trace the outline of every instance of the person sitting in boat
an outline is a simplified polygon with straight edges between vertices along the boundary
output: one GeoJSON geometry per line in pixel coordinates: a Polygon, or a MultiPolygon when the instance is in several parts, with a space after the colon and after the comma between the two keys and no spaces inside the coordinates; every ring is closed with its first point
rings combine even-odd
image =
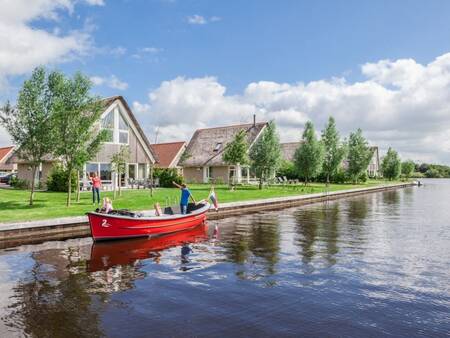
{"type": "Polygon", "coordinates": [[[103,200],[103,205],[101,211],[102,212],[107,214],[113,210],[112,202],[110,198],[106,197],[103,200]]]}
{"type": "Polygon", "coordinates": [[[163,215],[163,213],[160,205],[157,201],[157,204],[156,202],[154,206],[155,208],[155,216],[159,216],[163,215]]]}
{"type": "Polygon", "coordinates": [[[195,205],[196,203],[196,202],[192,194],[188,188],[184,183],[180,185],[175,182],[172,182],[174,186],[182,190],[181,191],[180,206],[181,214],[187,214],[187,210],[189,199],[190,197],[195,205]]]}

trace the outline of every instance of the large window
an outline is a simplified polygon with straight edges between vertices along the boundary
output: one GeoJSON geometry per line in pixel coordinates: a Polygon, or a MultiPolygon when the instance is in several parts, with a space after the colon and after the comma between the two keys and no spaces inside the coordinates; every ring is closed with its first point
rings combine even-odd
{"type": "Polygon", "coordinates": [[[120,112],[118,107],[116,107],[107,114],[102,120],[101,124],[103,129],[107,131],[107,137],[106,142],[125,144],[129,144],[129,126],[126,120],[120,112]]]}
{"type": "Polygon", "coordinates": [[[128,169],[128,175],[129,179],[136,179],[136,165],[134,164],[129,164],[128,169]]]}
{"type": "Polygon", "coordinates": [[[207,167],[206,178],[207,176],[208,182],[209,180],[210,182],[213,177],[213,167],[209,166],[211,167],[207,167]]]}
{"type": "Polygon", "coordinates": [[[138,164],[138,178],[141,179],[145,179],[146,165],[144,164],[138,164]]]}
{"type": "Polygon", "coordinates": [[[111,164],[101,163],[100,166],[100,179],[103,181],[111,181],[112,179],[112,175],[111,164]]]}
{"type": "Polygon", "coordinates": [[[95,173],[98,175],[98,163],[87,163],[86,166],[86,172],[89,178],[90,177],[95,173]]]}
{"type": "Polygon", "coordinates": [[[115,116],[114,110],[110,112],[102,119],[102,128],[107,131],[106,132],[107,136],[105,141],[108,142],[114,142],[114,114],[115,116]]]}
{"type": "Polygon", "coordinates": [[[129,142],[129,128],[128,124],[120,112],[118,113],[119,123],[118,127],[119,131],[119,143],[124,144],[128,144],[129,142]]]}

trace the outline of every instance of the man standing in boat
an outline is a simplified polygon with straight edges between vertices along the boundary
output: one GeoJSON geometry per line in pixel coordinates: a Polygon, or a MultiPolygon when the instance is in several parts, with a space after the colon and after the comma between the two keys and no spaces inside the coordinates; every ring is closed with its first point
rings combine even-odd
{"type": "Polygon", "coordinates": [[[181,189],[181,193],[180,206],[181,214],[187,214],[188,203],[189,201],[189,197],[191,198],[194,204],[196,204],[196,202],[193,196],[188,188],[184,183],[180,185],[173,181],[173,185],[180,189],[181,189]]]}

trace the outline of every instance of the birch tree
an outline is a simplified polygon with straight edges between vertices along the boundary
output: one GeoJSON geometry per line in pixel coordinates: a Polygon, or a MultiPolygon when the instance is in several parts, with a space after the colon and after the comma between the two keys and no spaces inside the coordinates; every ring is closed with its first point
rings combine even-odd
{"type": "MultiPolygon", "coordinates": [[[[235,169],[239,165],[244,165],[248,164],[249,160],[248,153],[248,143],[246,139],[246,131],[242,130],[237,133],[232,141],[228,144],[227,144],[222,156],[225,163],[235,166],[235,169]]],[[[233,183],[235,183],[236,171],[233,177],[233,183]]]]}
{"type": "Polygon", "coordinates": [[[18,157],[26,161],[31,166],[31,188],[29,200],[29,206],[33,205],[36,182],[37,171],[45,156],[49,154],[53,148],[54,142],[52,120],[53,111],[52,98],[48,85],[48,77],[43,67],[38,67],[33,72],[30,78],[24,82],[19,92],[16,107],[8,103],[0,110],[0,122],[8,132],[17,150],[18,157]]]}
{"type": "Polygon", "coordinates": [[[299,147],[294,154],[294,162],[300,177],[304,178],[305,185],[307,185],[311,180],[319,175],[322,168],[324,153],[324,149],[322,143],[317,139],[313,123],[309,121],[305,124],[305,128],[302,136],[302,140],[299,147]]]}
{"type": "Polygon", "coordinates": [[[82,161],[91,155],[96,152],[106,134],[100,132],[96,124],[99,120],[101,116],[103,105],[100,99],[90,94],[91,84],[90,80],[85,76],[80,73],[76,73],[71,79],[58,72],[54,72],[49,79],[49,86],[53,94],[54,106],[54,116],[55,134],[58,141],[54,150],[54,154],[60,158],[69,174],[67,200],[67,206],[71,205],[71,177],[70,173],[78,167],[82,161]]]}
{"type": "Polygon", "coordinates": [[[326,177],[326,183],[329,184],[331,176],[335,175],[345,156],[346,150],[345,145],[341,143],[340,138],[339,132],[337,130],[334,118],[330,116],[327,124],[325,128],[322,132],[321,140],[324,148],[324,157],[322,169],[323,173],[326,177]]]}
{"type": "Polygon", "coordinates": [[[259,178],[259,189],[262,189],[263,183],[268,177],[278,169],[281,161],[281,149],[275,123],[271,121],[264,130],[262,134],[251,148],[250,152],[250,156],[252,168],[255,172],[257,177],[259,178]]]}
{"type": "Polygon", "coordinates": [[[353,183],[357,183],[362,174],[367,171],[368,165],[369,165],[373,155],[373,151],[368,145],[367,140],[363,137],[361,128],[356,131],[350,134],[348,144],[348,166],[347,171],[352,180],[353,183]]]}

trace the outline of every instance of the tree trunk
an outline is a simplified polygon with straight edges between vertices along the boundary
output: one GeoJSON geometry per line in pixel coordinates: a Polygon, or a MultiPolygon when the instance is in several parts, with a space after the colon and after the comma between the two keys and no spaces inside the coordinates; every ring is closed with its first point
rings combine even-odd
{"type": "Polygon", "coordinates": [[[263,178],[261,174],[259,185],[259,189],[262,190],[263,182],[263,178]]]}
{"type": "Polygon", "coordinates": [[[113,199],[116,199],[117,193],[116,180],[117,182],[117,173],[115,172],[112,174],[114,175],[114,179],[112,180],[113,188],[113,199]]]}
{"type": "Polygon", "coordinates": [[[77,191],[76,200],[78,204],[80,201],[80,172],[81,171],[77,170],[77,191]]]}
{"type": "Polygon", "coordinates": [[[35,182],[37,167],[36,165],[33,165],[32,170],[32,174],[31,189],[30,197],[29,201],[29,205],[32,206],[33,204],[34,194],[35,186],[35,182]]]}
{"type": "Polygon", "coordinates": [[[118,174],[118,188],[119,196],[122,196],[121,183],[121,172],[119,167],[118,174]]]}
{"type": "Polygon", "coordinates": [[[66,206],[69,207],[70,207],[71,203],[71,177],[72,169],[69,169],[68,172],[68,186],[67,201],[66,206]]]}
{"type": "Polygon", "coordinates": [[[327,173],[326,187],[328,188],[330,182],[329,177],[330,175],[327,173]]]}
{"type": "Polygon", "coordinates": [[[150,196],[153,197],[153,186],[154,182],[153,171],[153,165],[151,165],[150,168],[150,196]]]}

